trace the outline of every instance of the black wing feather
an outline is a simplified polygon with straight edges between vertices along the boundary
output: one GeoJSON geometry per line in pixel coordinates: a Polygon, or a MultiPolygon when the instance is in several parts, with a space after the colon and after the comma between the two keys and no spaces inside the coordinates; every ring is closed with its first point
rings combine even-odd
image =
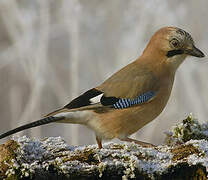
{"type": "Polygon", "coordinates": [[[64,106],[64,108],[73,109],[73,108],[77,108],[90,105],[91,104],[90,99],[92,99],[92,98],[97,96],[103,93],[103,92],[100,91],[94,88],[92,89],[91,89],[87,91],[78,97],[74,99],[68,104],[64,106]]]}
{"type": "Polygon", "coordinates": [[[102,96],[100,101],[102,105],[107,106],[112,105],[119,101],[119,98],[113,97],[108,97],[102,96]]]}

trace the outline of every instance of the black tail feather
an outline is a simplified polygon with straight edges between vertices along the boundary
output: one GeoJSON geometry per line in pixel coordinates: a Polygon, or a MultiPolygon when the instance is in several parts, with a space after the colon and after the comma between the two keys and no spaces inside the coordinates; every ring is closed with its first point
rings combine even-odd
{"type": "Polygon", "coordinates": [[[24,130],[27,129],[28,129],[39,126],[46,124],[47,124],[61,120],[65,119],[63,118],[65,117],[56,117],[51,116],[44,118],[28,124],[21,126],[7,132],[0,135],[0,139],[1,139],[8,136],[24,130]]]}

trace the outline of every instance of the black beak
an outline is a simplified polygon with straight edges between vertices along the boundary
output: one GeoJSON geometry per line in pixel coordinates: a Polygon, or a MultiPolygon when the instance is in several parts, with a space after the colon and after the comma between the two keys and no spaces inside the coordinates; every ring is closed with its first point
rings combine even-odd
{"type": "Polygon", "coordinates": [[[190,49],[186,49],[184,52],[185,54],[193,56],[198,57],[200,58],[205,57],[204,53],[200,50],[194,46],[190,49]]]}

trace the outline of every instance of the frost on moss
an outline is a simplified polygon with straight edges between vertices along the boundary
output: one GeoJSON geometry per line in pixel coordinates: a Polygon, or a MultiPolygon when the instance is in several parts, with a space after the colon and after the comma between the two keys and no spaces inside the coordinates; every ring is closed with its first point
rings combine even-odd
{"type": "Polygon", "coordinates": [[[195,140],[205,139],[208,140],[208,122],[201,124],[200,124],[198,120],[191,115],[190,115],[180,123],[173,127],[171,131],[170,132],[166,132],[167,137],[165,141],[167,143],[165,144],[171,145],[182,144],[192,139],[192,140],[196,139],[195,140]]]}
{"type": "MultiPolygon", "coordinates": [[[[169,132],[169,141],[173,139],[173,143],[168,143],[172,146],[165,145],[152,148],[144,148],[133,143],[126,143],[122,144],[114,143],[105,143],[102,149],[98,149],[96,145],[91,145],[80,147],[75,147],[67,145],[63,139],[59,137],[52,137],[41,140],[28,138],[24,136],[16,139],[12,143],[16,144],[11,150],[11,156],[9,156],[4,160],[0,162],[1,163],[6,161],[6,167],[0,176],[9,179],[22,179],[26,178],[33,179],[40,179],[45,176],[49,179],[98,179],[115,178],[130,179],[134,178],[141,179],[177,179],[182,177],[188,179],[192,179],[189,177],[198,177],[206,179],[208,167],[208,141],[206,139],[201,139],[198,137],[204,137],[206,130],[205,125],[201,125],[194,119],[189,117],[173,130],[171,136],[169,132]],[[197,137],[196,140],[189,140],[191,137],[197,137]],[[187,134],[186,128],[189,130],[187,134]],[[200,131],[196,129],[200,127],[200,131]]],[[[0,147],[5,147],[5,145],[1,145],[0,147]]],[[[12,147],[11,145],[7,147],[12,147]]]]}

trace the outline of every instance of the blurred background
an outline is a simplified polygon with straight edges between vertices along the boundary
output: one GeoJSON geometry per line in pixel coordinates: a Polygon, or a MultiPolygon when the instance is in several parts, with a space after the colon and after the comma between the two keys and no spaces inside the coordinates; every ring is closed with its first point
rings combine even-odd
{"type": "MultiPolygon", "coordinates": [[[[34,0],[0,0],[0,7],[0,122],[0,133],[40,118],[46,114],[66,104],[74,98],[89,89],[98,85],[112,74],[138,57],[142,52],[153,33],[163,26],[177,26],[191,33],[198,47],[207,55],[208,49],[208,0],[177,0],[173,1],[169,0],[112,0],[34,0]]],[[[156,144],[162,143],[164,139],[164,132],[191,113],[202,122],[208,121],[208,58],[201,59],[189,57],[178,70],[173,90],[167,106],[160,116],[133,136],[138,139],[156,144]]],[[[71,145],[94,144],[95,140],[93,132],[83,126],[66,124],[50,124],[22,132],[17,134],[40,138],[48,136],[61,136],[71,145]]]]}

